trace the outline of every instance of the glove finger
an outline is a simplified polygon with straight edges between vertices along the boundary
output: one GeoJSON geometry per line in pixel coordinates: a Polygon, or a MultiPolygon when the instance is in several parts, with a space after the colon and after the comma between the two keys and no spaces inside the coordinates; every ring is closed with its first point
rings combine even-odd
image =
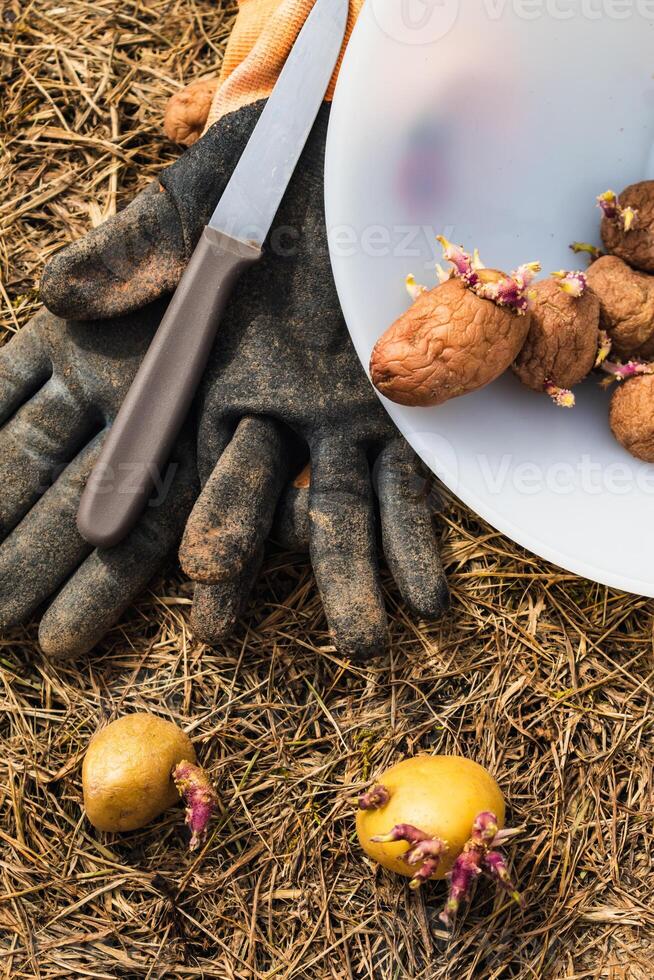
{"type": "Polygon", "coordinates": [[[311,467],[308,463],[291,483],[287,483],[280,498],[275,515],[271,534],[271,538],[287,550],[305,553],[309,552],[309,492],[311,477],[311,467]]]}
{"type": "Polygon", "coordinates": [[[176,287],[190,254],[185,243],[179,212],[170,196],[157,181],[136,197],[132,203],[53,257],[44,270],[40,288],[41,297],[48,310],[65,319],[82,320],[111,318],[124,315],[142,307],[176,287]]]}
{"type": "Polygon", "coordinates": [[[11,417],[0,432],[0,484],[2,491],[0,498],[0,535],[4,536],[16,525],[55,480],[63,469],[87,441],[93,430],[95,421],[89,409],[69,387],[57,378],[53,378],[11,417]]]}
{"type": "Polygon", "coordinates": [[[252,556],[240,574],[236,574],[217,583],[209,584],[197,583],[195,587],[191,623],[195,637],[208,645],[215,645],[227,637],[233,630],[238,618],[242,615],[262,564],[265,549],[261,546],[252,556]]]}
{"type": "Polygon", "coordinates": [[[92,549],[76,529],[76,514],[80,498],[91,469],[98,456],[102,437],[97,438],[72,462],[0,547],[0,626],[16,625],[29,617],[44,600],[48,599],[88,555],[92,549]]]}
{"type": "Polygon", "coordinates": [[[47,381],[52,372],[51,362],[44,345],[42,334],[38,328],[39,314],[30,323],[22,329],[7,343],[0,350],[0,425],[4,423],[17,409],[47,381]]]}
{"type": "Polygon", "coordinates": [[[39,637],[43,650],[50,655],[61,657],[87,653],[117,623],[124,611],[145,588],[177,546],[198,491],[193,455],[187,439],[176,460],[178,468],[174,481],[162,492],[162,500],[154,498],[134,530],[116,548],[95,550],[66,583],[45,613],[40,624],[39,637]]]}
{"type": "Polygon", "coordinates": [[[41,294],[47,308],[65,318],[87,320],[119,316],[137,309],[175,288],[192,252],[242,153],[263,108],[263,101],[228,115],[217,123],[174,164],[162,172],[160,178],[123,210],[56,255],[46,268],[41,285],[41,294]]]}
{"type": "Polygon", "coordinates": [[[310,553],[315,575],[330,630],[339,649],[347,656],[362,658],[381,650],[386,646],[387,622],[381,591],[377,562],[374,515],[368,465],[363,450],[350,448],[339,439],[321,442],[312,454],[312,471],[309,501],[310,553]]]}
{"type": "Polygon", "coordinates": [[[278,498],[286,476],[288,462],[279,425],[273,419],[252,417],[243,419],[207,481],[188,522],[180,550],[180,562],[186,574],[196,582],[218,582],[242,573],[269,534],[278,498]]]}
{"type": "Polygon", "coordinates": [[[449,591],[438,550],[426,488],[426,483],[417,457],[403,439],[397,439],[386,446],[380,455],[377,466],[378,491],[384,555],[389,568],[405,602],[422,618],[435,618],[449,606],[449,591]]]}

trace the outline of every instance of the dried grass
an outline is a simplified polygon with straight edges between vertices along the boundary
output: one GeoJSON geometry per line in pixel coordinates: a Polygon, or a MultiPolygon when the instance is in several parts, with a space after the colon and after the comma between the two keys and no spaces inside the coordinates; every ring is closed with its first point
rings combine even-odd
{"type": "MultiPolygon", "coordinates": [[[[72,664],[51,663],[38,652],[34,626],[1,637],[0,874],[0,971],[5,977],[194,977],[328,980],[344,978],[649,978],[654,976],[652,886],[652,602],[593,585],[535,560],[446,498],[442,518],[444,555],[454,595],[452,612],[443,623],[414,623],[385,578],[393,629],[390,654],[362,667],[344,662],[331,647],[307,560],[271,551],[256,594],[234,638],[214,651],[194,642],[188,630],[189,588],[174,571],[159,581],[92,655],[72,664]],[[511,853],[529,904],[524,914],[483,886],[451,937],[436,920],[444,889],[433,885],[419,895],[364,862],[353,839],[352,802],[360,785],[386,764],[418,749],[469,753],[496,772],[510,802],[512,823],[525,826],[511,853]],[[82,816],[79,765],[89,737],[104,720],[134,709],[150,709],[181,722],[191,734],[222,791],[223,809],[210,842],[196,857],[187,856],[181,812],[171,811],[148,829],[115,839],[95,833],[82,816]]],[[[37,305],[35,288],[45,259],[63,242],[114,211],[176,152],[161,136],[160,120],[167,97],[184,79],[216,69],[232,13],[212,0],[147,0],[125,4],[11,0],[1,12],[2,131],[0,233],[2,327],[6,335],[23,324],[37,305]]]]}

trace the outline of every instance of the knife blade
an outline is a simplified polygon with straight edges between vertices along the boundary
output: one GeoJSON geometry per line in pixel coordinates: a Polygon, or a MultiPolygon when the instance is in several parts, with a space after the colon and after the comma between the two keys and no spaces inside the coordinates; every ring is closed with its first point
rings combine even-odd
{"type": "Polygon", "coordinates": [[[123,539],[136,523],[164,469],[187,414],[215,338],[218,326],[233,286],[244,269],[262,258],[262,248],[319,110],[339,56],[347,23],[349,0],[316,0],[229,182],[194,251],[158,329],[106,439],[104,447],[86,485],[77,514],[77,527],[84,538],[94,546],[111,547],[123,539]]]}
{"type": "Polygon", "coordinates": [[[256,127],[209,222],[210,227],[243,241],[263,244],[313,125],[317,112],[306,112],[307,104],[320,106],[330,81],[342,45],[347,19],[348,3],[317,1],[279,77],[272,96],[263,111],[256,127]],[[284,106],[282,115],[279,110],[280,104],[284,106]]]}

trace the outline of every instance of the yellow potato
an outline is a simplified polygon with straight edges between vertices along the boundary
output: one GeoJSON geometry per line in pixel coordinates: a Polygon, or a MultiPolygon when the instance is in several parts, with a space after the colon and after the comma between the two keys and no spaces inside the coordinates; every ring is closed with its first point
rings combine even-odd
{"type": "Polygon", "coordinates": [[[171,776],[174,767],[184,759],[195,764],[196,756],[190,739],[178,726],[155,715],[147,713],[133,713],[116,720],[94,736],[86,753],[82,770],[84,804],[87,816],[95,828],[102,831],[119,832],[133,830],[144,826],[181,799],[171,776]]]}
{"type": "Polygon", "coordinates": [[[505,808],[503,796],[496,782],[483,767],[465,757],[441,755],[420,755],[402,761],[385,771],[373,785],[385,788],[389,801],[379,807],[359,810],[356,819],[357,832],[362,848],[374,860],[389,870],[408,877],[414,876],[417,868],[402,858],[411,849],[407,841],[375,842],[372,837],[387,835],[398,824],[409,824],[431,837],[439,838],[448,846],[431,878],[443,879],[471,837],[473,824],[478,814],[488,811],[494,814],[499,828],[504,828],[505,808]]]}

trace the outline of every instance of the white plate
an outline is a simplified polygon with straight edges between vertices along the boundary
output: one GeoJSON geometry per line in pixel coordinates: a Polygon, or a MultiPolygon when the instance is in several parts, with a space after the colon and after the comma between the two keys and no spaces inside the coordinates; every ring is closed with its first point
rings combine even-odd
{"type": "MultiPolygon", "coordinates": [[[[566,247],[573,239],[598,242],[597,193],[654,175],[654,0],[423,0],[367,0],[346,56],[334,102],[328,143],[326,197],[332,262],[343,310],[361,362],[367,370],[371,349],[379,334],[408,306],[403,280],[410,271],[429,286],[435,284],[436,233],[469,247],[478,246],[485,263],[506,269],[539,258],[545,271],[586,265],[566,247]]],[[[612,439],[607,417],[609,395],[591,381],[578,388],[575,410],[559,409],[508,375],[482,391],[431,409],[404,408],[381,398],[396,424],[430,468],[472,509],[515,541],[567,570],[620,589],[654,597],[654,467],[637,462],[612,439]]]]}

